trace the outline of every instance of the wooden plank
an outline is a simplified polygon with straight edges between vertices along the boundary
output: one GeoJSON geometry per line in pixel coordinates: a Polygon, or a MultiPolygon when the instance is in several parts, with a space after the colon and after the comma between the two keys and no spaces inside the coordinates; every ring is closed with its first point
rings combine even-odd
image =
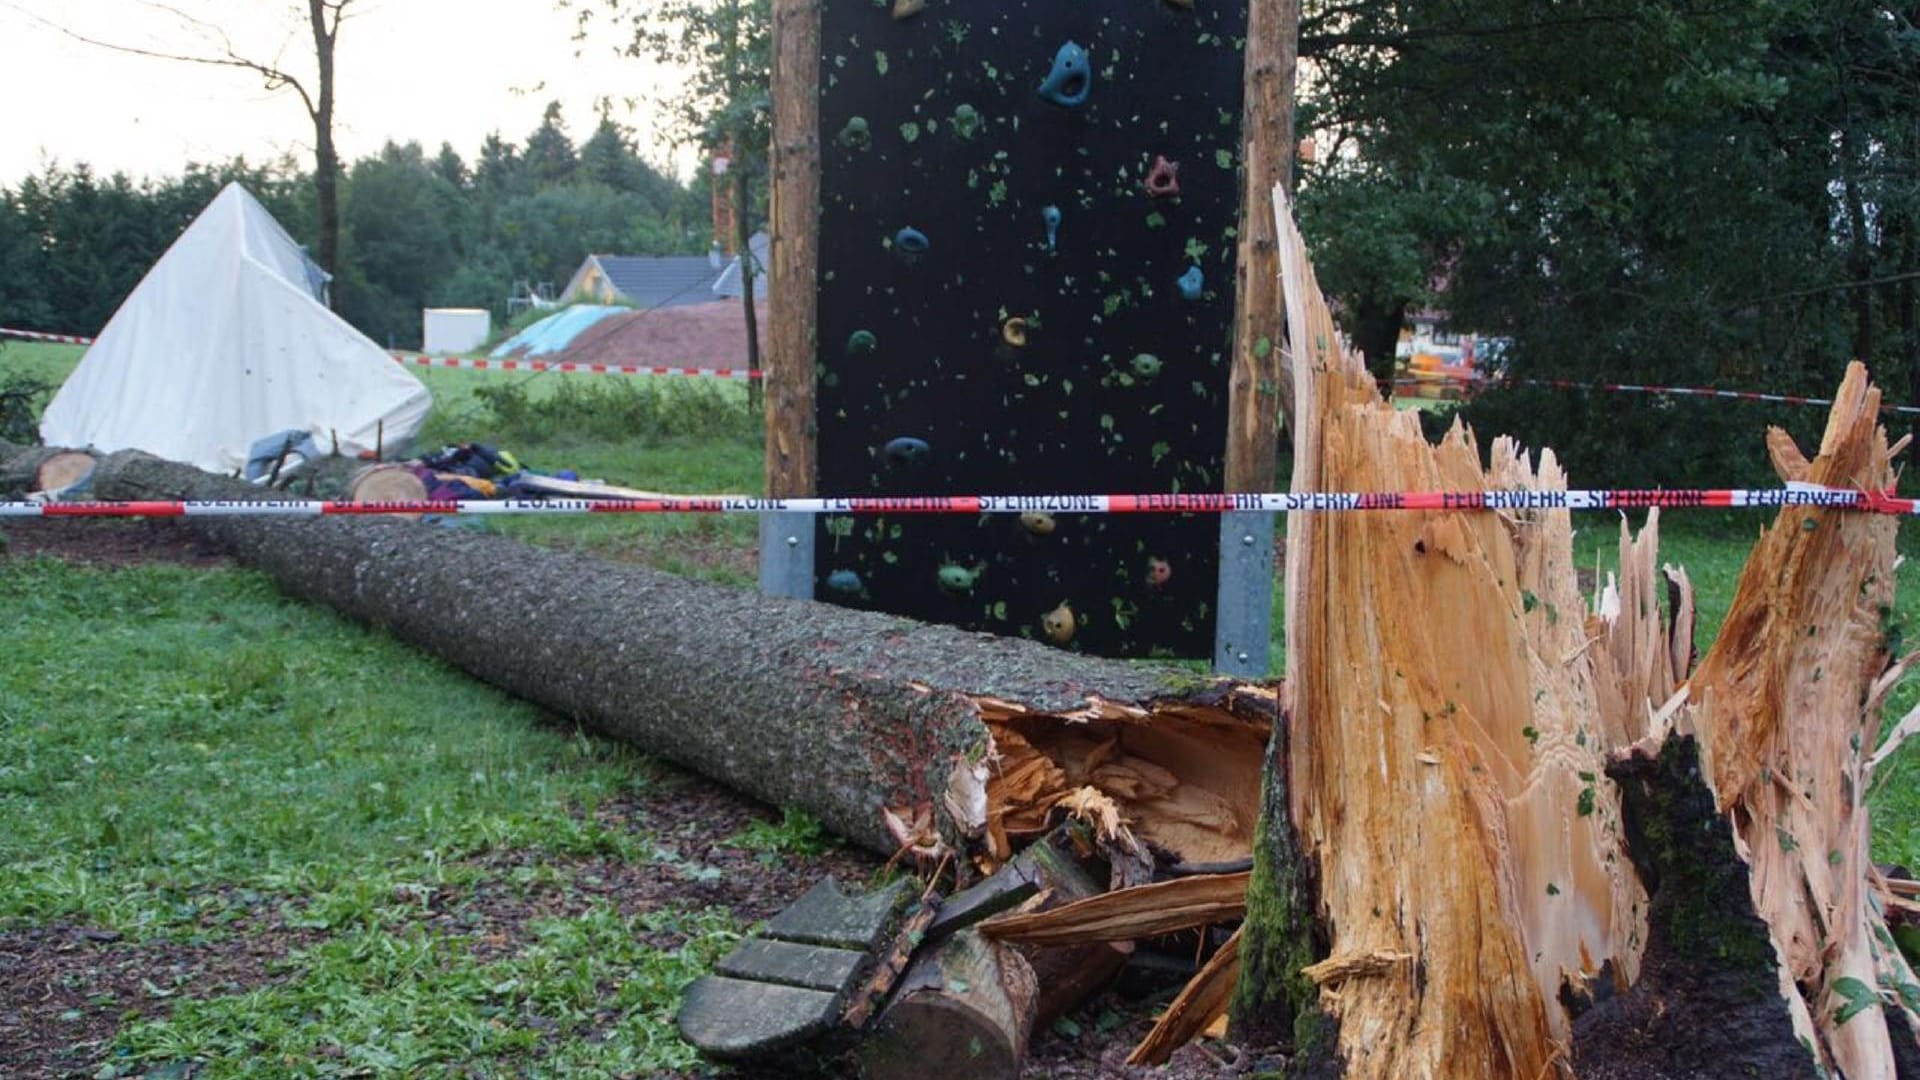
{"type": "Polygon", "coordinates": [[[737,947],[716,964],[716,973],[733,978],[817,990],[838,995],[848,989],[869,956],[864,952],[751,938],[737,947]]]}
{"type": "Polygon", "coordinates": [[[765,373],[765,465],[767,494],[776,498],[815,495],[816,478],[814,377],[817,306],[820,175],[819,87],[822,0],[773,0],[774,33],[772,187],[768,352],[765,373]]]}
{"type": "Polygon", "coordinates": [[[1039,892],[1038,878],[1031,870],[1023,854],[985,879],[946,900],[925,932],[926,940],[932,941],[1014,907],[1039,892]]]}
{"type": "Polygon", "coordinates": [[[1199,927],[1242,915],[1250,872],[1197,876],[1101,894],[1051,911],[1002,917],[983,924],[982,932],[992,938],[1022,944],[1059,945],[1101,941],[1130,940],[1199,927]]]}
{"type": "Polygon", "coordinates": [[[1198,1037],[1225,1017],[1240,969],[1239,953],[1240,931],[1236,930],[1232,936],[1210,959],[1174,1000],[1152,1029],[1127,1059],[1127,1065],[1164,1065],[1174,1050],[1198,1037]]]}
{"type": "Polygon", "coordinates": [[[866,896],[847,896],[832,877],[824,879],[768,923],[763,936],[778,940],[872,953],[880,948],[894,922],[897,911],[907,897],[910,882],[904,878],[866,896]]]}
{"type": "Polygon", "coordinates": [[[545,494],[561,495],[584,498],[611,500],[644,500],[674,498],[672,494],[635,489],[593,481],[572,481],[551,477],[522,474],[517,483],[520,487],[545,494]]]}
{"type": "Polygon", "coordinates": [[[1296,73],[1299,0],[1250,0],[1246,53],[1242,159],[1245,184],[1239,230],[1233,368],[1231,378],[1226,460],[1227,491],[1273,491],[1280,416],[1292,431],[1294,406],[1292,386],[1286,372],[1276,226],[1268,201],[1275,186],[1290,186],[1294,152],[1293,104],[1296,73]]]}
{"type": "Polygon", "coordinates": [[[675,1021],[682,1037],[703,1053],[721,1060],[759,1057],[798,1045],[826,1031],[836,1018],[838,995],[820,991],[709,975],[697,980],[686,989],[675,1021]]]}
{"type": "Polygon", "coordinates": [[[937,910],[931,903],[923,901],[911,907],[892,943],[865,984],[856,994],[842,1015],[842,1024],[852,1030],[861,1030],[872,1017],[874,1012],[887,998],[906,971],[937,910]]]}
{"type": "MultiPolygon", "coordinates": [[[[1096,942],[1058,947],[1027,946],[1020,948],[1032,969],[1039,988],[1035,1004],[1035,1025],[1046,1025],[1059,1016],[1072,1012],[1110,983],[1134,952],[1133,942],[1096,942]]],[[[1018,859],[1032,868],[1032,876],[1044,884],[1045,893],[1032,907],[1041,911],[1062,907],[1100,894],[1102,886],[1075,855],[1075,842],[1061,830],[1029,846],[1018,859]]]]}

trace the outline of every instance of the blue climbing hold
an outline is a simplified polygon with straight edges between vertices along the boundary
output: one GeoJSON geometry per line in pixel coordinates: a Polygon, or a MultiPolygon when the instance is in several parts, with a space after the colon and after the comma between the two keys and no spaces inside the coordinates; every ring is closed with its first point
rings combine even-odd
{"type": "Polygon", "coordinates": [[[1202,298],[1204,290],[1204,277],[1202,269],[1197,265],[1193,265],[1178,279],[1177,283],[1182,297],[1187,300],[1198,300],[1202,298]]]}
{"type": "Polygon", "coordinates": [[[832,571],[828,576],[826,582],[828,588],[835,592],[843,594],[856,594],[862,591],[863,586],[860,577],[856,572],[846,569],[832,571]]]}
{"type": "Polygon", "coordinates": [[[913,437],[902,436],[890,440],[883,448],[883,454],[890,465],[897,466],[911,466],[919,464],[927,458],[930,453],[930,446],[925,440],[913,437]]]}
{"type": "Polygon", "coordinates": [[[930,241],[924,233],[912,227],[904,227],[894,235],[894,250],[909,262],[927,252],[930,246],[930,241]]]}
{"type": "Polygon", "coordinates": [[[861,328],[849,335],[846,349],[847,355],[858,355],[869,354],[877,350],[877,336],[870,331],[861,328]]]}
{"type": "Polygon", "coordinates": [[[1061,46],[1055,56],[1051,70],[1039,89],[1040,96],[1051,103],[1064,107],[1076,107],[1085,103],[1089,95],[1092,78],[1092,72],[1087,51],[1075,42],[1069,41],[1061,46]]]}
{"type": "Polygon", "coordinates": [[[1062,214],[1059,208],[1053,205],[1048,205],[1043,208],[1041,212],[1046,232],[1046,248],[1053,251],[1056,247],[1058,229],[1062,220],[1062,214]]]}

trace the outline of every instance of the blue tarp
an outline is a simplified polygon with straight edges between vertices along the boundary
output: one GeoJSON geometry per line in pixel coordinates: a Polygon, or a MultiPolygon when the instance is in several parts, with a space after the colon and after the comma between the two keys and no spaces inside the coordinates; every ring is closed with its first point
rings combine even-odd
{"type": "Polygon", "coordinates": [[[555,313],[527,327],[492,351],[491,358],[502,359],[518,354],[530,357],[562,351],[581,333],[605,317],[633,310],[624,306],[573,305],[555,313]]]}

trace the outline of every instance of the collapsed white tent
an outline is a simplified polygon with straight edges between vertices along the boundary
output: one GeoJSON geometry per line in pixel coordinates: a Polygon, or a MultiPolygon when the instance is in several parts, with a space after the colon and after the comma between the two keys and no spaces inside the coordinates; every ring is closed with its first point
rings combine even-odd
{"type": "Polygon", "coordinates": [[[429,391],[381,348],[321,304],[304,253],[264,207],[238,184],[229,184],[181,235],[126,299],[44,412],[40,431],[46,444],[109,451],[134,448],[222,473],[244,468],[255,441],[293,431],[307,432],[321,449],[353,455],[374,449],[379,437],[392,447],[414,436],[431,406],[429,391]]]}

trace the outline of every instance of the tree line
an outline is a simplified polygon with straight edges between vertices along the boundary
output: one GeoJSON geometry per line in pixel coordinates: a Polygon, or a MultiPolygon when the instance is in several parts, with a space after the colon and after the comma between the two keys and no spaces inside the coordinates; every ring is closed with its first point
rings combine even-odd
{"type": "MultiPolygon", "coordinates": [[[[502,315],[519,282],[564,284],[588,253],[681,254],[705,252],[713,239],[705,171],[685,186],[645,159],[630,130],[603,112],[589,137],[575,144],[558,104],[552,104],[537,127],[518,143],[491,134],[470,162],[445,142],[431,154],[417,143],[388,144],[372,155],[342,166],[339,189],[341,234],[333,287],[334,306],[342,316],[383,345],[418,347],[423,306],[481,307],[502,315]]],[[[155,260],[228,181],[240,181],[257,196],[297,241],[310,246],[318,238],[314,172],[290,159],[271,163],[188,164],[178,175],[137,180],[121,173],[102,176],[83,163],[49,165],[0,193],[0,325],[88,334],[97,333],[155,260]]]]}
{"type": "MultiPolygon", "coordinates": [[[[1382,376],[1409,311],[1439,307],[1460,330],[1507,337],[1514,374],[1814,393],[1830,393],[1848,359],[1864,359],[1894,399],[1920,402],[1920,4],[1864,0],[1594,0],[1549,6],[1525,0],[1307,0],[1302,9],[1300,129],[1320,138],[1318,160],[1301,168],[1300,210],[1326,286],[1339,298],[1349,331],[1382,376]]],[[[1669,480],[1700,466],[1725,483],[1738,462],[1754,462],[1753,415],[1718,402],[1666,403],[1564,393],[1491,396],[1473,410],[1483,431],[1516,431],[1573,452],[1590,477],[1640,483],[1669,480]]],[[[1818,410],[1801,410],[1803,427],[1820,419],[1818,410]]]]}

